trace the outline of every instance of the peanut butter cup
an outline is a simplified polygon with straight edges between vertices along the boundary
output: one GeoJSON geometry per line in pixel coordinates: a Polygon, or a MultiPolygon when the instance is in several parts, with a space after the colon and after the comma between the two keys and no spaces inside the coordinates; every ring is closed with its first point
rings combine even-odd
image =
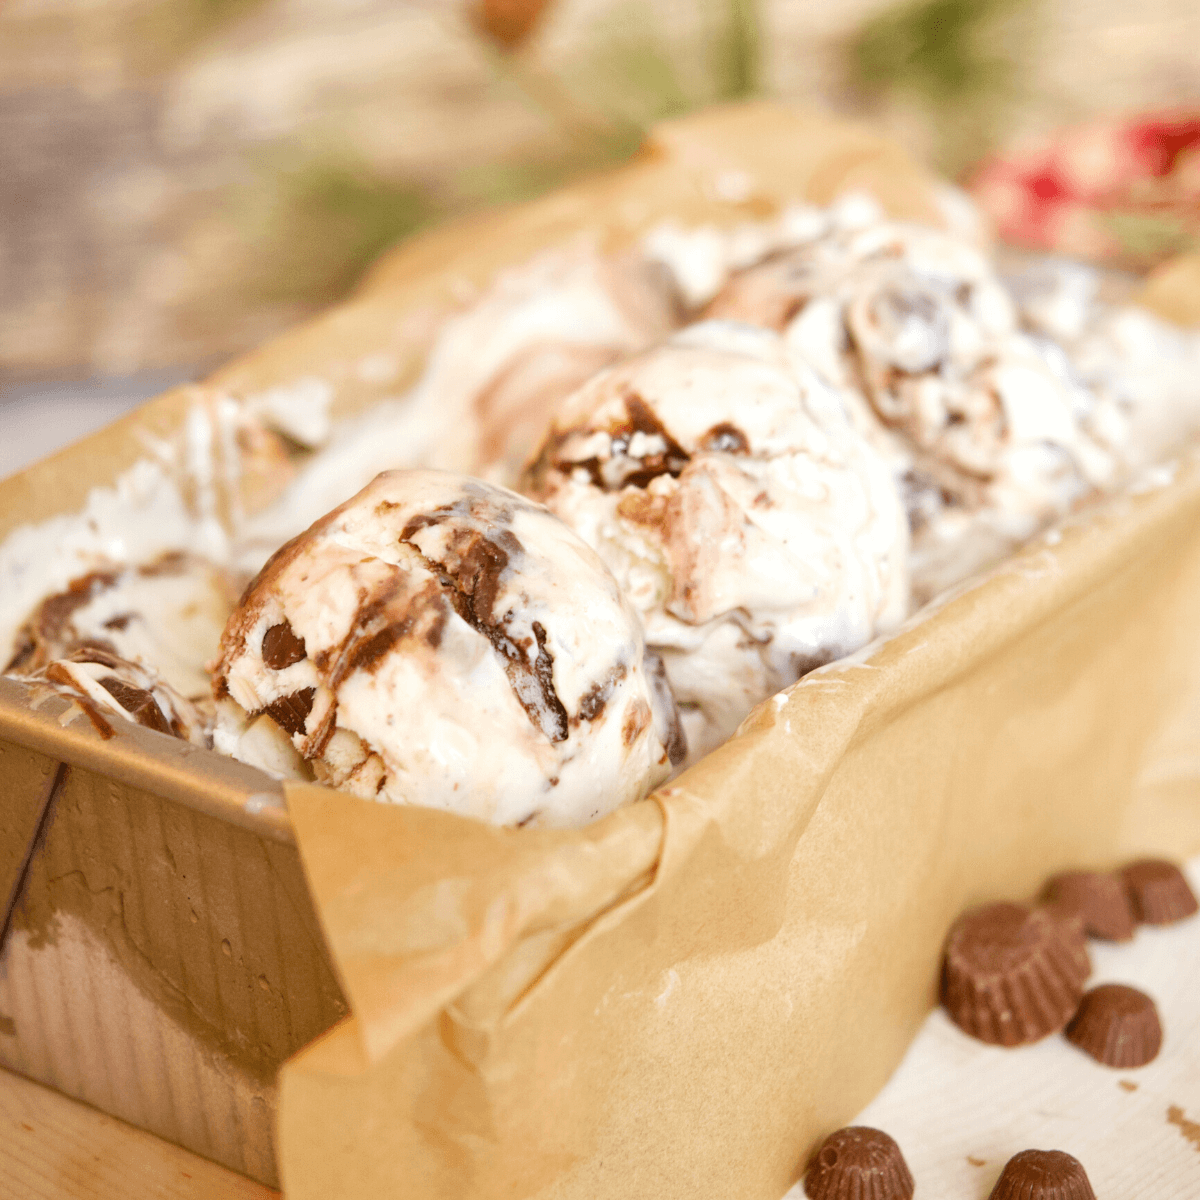
{"type": "Polygon", "coordinates": [[[1086,934],[1101,939],[1115,941],[1127,941],[1133,937],[1136,924],[1128,896],[1122,881],[1114,875],[1099,872],[1071,871],[1054,876],[1047,885],[1046,893],[1051,906],[1064,914],[1075,912],[1080,917],[1086,934]]]}
{"type": "Polygon", "coordinates": [[[1082,1164],[1073,1156],[1061,1151],[1024,1150],[1008,1161],[988,1200],[1095,1200],[1095,1195],[1082,1164]]]}
{"type": "Polygon", "coordinates": [[[1158,925],[1171,923],[1195,914],[1199,907],[1195,896],[1178,865],[1165,860],[1146,859],[1129,864],[1120,873],[1136,919],[1145,924],[1158,925]]]}
{"type": "Polygon", "coordinates": [[[947,939],[941,981],[941,1000],[952,1020],[967,1033],[987,1043],[1014,1046],[1029,1043],[1062,1029],[1077,1010],[1091,965],[1079,930],[1045,910],[1012,903],[994,903],[969,911],[954,924],[947,939]]]}
{"type": "Polygon", "coordinates": [[[914,1193],[914,1182],[898,1144],[887,1133],[868,1127],[845,1127],[827,1137],[810,1162],[805,1177],[805,1191],[810,1200],[857,1200],[861,1197],[873,1200],[910,1200],[914,1193]]]}
{"type": "Polygon", "coordinates": [[[1085,993],[1080,1008],[1065,1030],[1067,1039],[1104,1065],[1116,1068],[1135,1068],[1147,1064],[1157,1056],[1162,1044],[1162,1028],[1153,998],[1134,988],[1117,983],[1097,986],[1085,993]]]}

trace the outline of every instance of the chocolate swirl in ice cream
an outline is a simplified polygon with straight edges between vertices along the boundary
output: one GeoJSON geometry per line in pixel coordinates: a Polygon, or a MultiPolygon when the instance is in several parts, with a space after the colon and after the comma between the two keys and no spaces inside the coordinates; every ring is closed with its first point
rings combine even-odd
{"type": "Polygon", "coordinates": [[[580,246],[571,252],[546,254],[520,270],[502,275],[487,293],[443,328],[413,400],[426,407],[436,432],[422,465],[462,471],[508,484],[536,445],[555,406],[598,370],[666,336],[681,320],[676,293],[665,273],[634,254],[608,260],[580,246]]]}
{"type": "Polygon", "coordinates": [[[180,694],[151,667],[124,659],[101,645],[80,645],[25,675],[28,679],[76,701],[103,737],[112,737],[113,727],[109,718],[118,717],[144,727],[206,748],[211,746],[211,712],[180,694]]]}
{"type": "Polygon", "coordinates": [[[210,682],[204,666],[215,649],[235,596],[229,573],[196,555],[178,551],[167,553],[144,565],[100,568],[72,580],[65,589],[44,599],[17,632],[12,656],[3,672],[28,676],[82,649],[104,652],[125,661],[149,667],[180,695],[207,700],[210,682]]]}
{"type": "Polygon", "coordinates": [[[699,756],[728,736],[756,703],[812,668],[860,645],[905,615],[908,598],[905,518],[888,465],[855,430],[838,396],[792,362],[782,339],[767,331],[728,322],[707,322],[598,376],[562,405],[524,484],[596,548],[644,618],[649,644],[660,656],[684,715],[691,752],[699,756]]]}
{"type": "Polygon", "coordinates": [[[546,509],[503,489],[436,471],[389,472],[281,549],[253,582],[227,627],[213,678],[218,707],[217,747],[280,772],[307,761],[318,778],[366,797],[446,808],[507,824],[576,824],[596,817],[665,778],[679,754],[671,695],[656,684],[636,616],[597,557],[546,509]]]}
{"type": "Polygon", "coordinates": [[[829,384],[843,391],[862,431],[890,458],[905,491],[914,539],[913,579],[919,601],[1002,556],[1041,527],[1115,481],[1121,462],[1114,449],[1125,420],[1112,396],[1089,387],[1060,347],[1030,331],[993,266],[976,248],[946,233],[881,220],[858,230],[832,229],[825,237],[736,275],[710,305],[712,315],[732,315],[782,331],[792,349],[829,384]]]}

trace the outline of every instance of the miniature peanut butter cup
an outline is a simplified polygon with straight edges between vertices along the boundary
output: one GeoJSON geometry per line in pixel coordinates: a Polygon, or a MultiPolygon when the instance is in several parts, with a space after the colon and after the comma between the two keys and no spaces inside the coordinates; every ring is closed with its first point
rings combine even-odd
{"type": "Polygon", "coordinates": [[[914,1182],[898,1144],[887,1133],[868,1127],[846,1127],[835,1132],[825,1139],[809,1164],[805,1177],[805,1191],[810,1200],[909,1200],[914,1194],[914,1182]]]}
{"type": "Polygon", "coordinates": [[[1109,984],[1096,987],[1085,993],[1079,1010],[1066,1029],[1066,1038],[1104,1065],[1115,1068],[1135,1068],[1147,1064],[1157,1056],[1162,1044],[1162,1029],[1154,1000],[1139,990],[1121,984],[1109,984]]]}
{"type": "Polygon", "coordinates": [[[1135,862],[1123,868],[1120,874],[1125,887],[1136,919],[1144,924],[1159,925],[1171,923],[1195,914],[1199,907],[1195,896],[1178,865],[1165,860],[1146,859],[1135,862]]]}
{"type": "Polygon", "coordinates": [[[1095,1195],[1082,1164],[1073,1156],[1061,1151],[1024,1150],[1008,1161],[988,1200],[1095,1200],[1095,1195]]]}
{"type": "Polygon", "coordinates": [[[954,924],[947,939],[941,981],[941,999],[951,1019],[967,1033],[987,1043],[1014,1046],[1036,1041],[1063,1028],[1077,1010],[1091,966],[1080,930],[1046,910],[1013,903],[994,903],[969,911],[954,924]]]}
{"type": "Polygon", "coordinates": [[[1122,881],[1114,875],[1099,872],[1071,871],[1052,877],[1047,886],[1047,897],[1051,905],[1062,914],[1075,913],[1081,919],[1085,933],[1093,937],[1114,941],[1127,941],[1133,937],[1136,924],[1128,896],[1122,881]]]}

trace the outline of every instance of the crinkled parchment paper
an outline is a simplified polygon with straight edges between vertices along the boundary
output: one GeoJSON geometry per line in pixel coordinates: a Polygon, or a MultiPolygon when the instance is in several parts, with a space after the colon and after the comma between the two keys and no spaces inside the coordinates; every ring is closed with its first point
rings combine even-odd
{"type": "MultiPolygon", "coordinates": [[[[308,786],[290,786],[287,798],[314,899],[353,1014],[284,1067],[279,1128],[282,1174],[289,1200],[348,1200],[376,1196],[479,1200],[510,1197],[779,1200],[814,1142],[858,1112],[889,1077],[934,1001],[940,946],[949,923],[964,906],[993,898],[1031,898],[1049,873],[1068,866],[1109,866],[1141,851],[1182,855],[1200,849],[1200,469],[1194,455],[1151,473],[1141,485],[1050,532],[987,577],[927,609],[897,636],[817,672],[758,708],[735,738],[653,797],[580,832],[500,831],[436,812],[374,805],[308,786]]],[[[718,172],[739,161],[727,137],[686,151],[718,172]]],[[[742,130],[759,162],[786,155],[775,126],[757,140],[742,130]]],[[[838,135],[826,128],[822,154],[836,158],[838,135]]]]}

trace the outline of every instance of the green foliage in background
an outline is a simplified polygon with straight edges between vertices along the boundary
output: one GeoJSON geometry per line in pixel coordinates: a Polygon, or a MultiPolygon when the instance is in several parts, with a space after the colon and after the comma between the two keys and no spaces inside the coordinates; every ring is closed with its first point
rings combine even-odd
{"type": "Polygon", "coordinates": [[[586,56],[555,71],[535,58],[509,54],[484,44],[500,81],[518,88],[526,100],[552,121],[562,136],[563,148],[553,157],[472,165],[461,173],[456,183],[468,203],[505,203],[531,198],[584,173],[625,160],[637,150],[653,123],[716,102],[740,99],[758,93],[761,79],[761,35],[757,0],[697,0],[704,45],[692,48],[702,70],[690,78],[679,62],[689,48],[677,46],[664,30],[647,0],[629,0],[598,17],[587,43],[586,56]]]}
{"type": "Polygon", "coordinates": [[[1197,248],[1196,233],[1175,216],[1116,211],[1102,215],[1102,221],[1131,258],[1146,263],[1154,263],[1175,254],[1187,252],[1197,248]]]}
{"type": "Polygon", "coordinates": [[[649,5],[630,0],[607,11],[594,27],[588,41],[588,53],[570,71],[570,89],[590,112],[593,120],[621,133],[606,152],[619,156],[634,151],[645,129],[658,120],[686,112],[697,103],[683,79],[670,44],[649,5]]]}
{"type": "Polygon", "coordinates": [[[761,28],[756,0],[717,0],[715,22],[716,33],[712,40],[711,58],[714,99],[734,100],[755,95],[761,89],[761,28]]]}
{"type": "Polygon", "coordinates": [[[757,0],[695,0],[701,44],[689,46],[666,34],[651,5],[644,0],[629,0],[609,10],[596,24],[589,40],[586,60],[572,66],[576,90],[600,116],[618,114],[642,135],[655,121],[681,114],[712,102],[736,100],[756,94],[761,87],[761,33],[757,0]],[[692,58],[699,70],[685,71],[680,60],[692,58]]]}
{"type": "Polygon", "coordinates": [[[265,208],[258,209],[258,223],[262,224],[263,274],[260,289],[266,299],[310,300],[344,292],[383,250],[437,216],[438,208],[423,188],[378,177],[370,168],[343,156],[315,154],[300,166],[292,165],[270,173],[266,187],[255,188],[255,196],[268,196],[265,208]]]}
{"type": "Polygon", "coordinates": [[[1034,33],[1038,0],[903,0],[865,22],[848,48],[848,72],[852,87],[864,96],[888,100],[903,95],[924,105],[939,137],[938,151],[942,167],[955,173],[990,147],[1001,121],[1004,109],[1021,88],[1021,53],[1034,33]]]}
{"type": "Polygon", "coordinates": [[[941,103],[957,100],[1010,83],[1016,65],[1006,57],[995,53],[987,34],[994,21],[1028,0],[907,0],[864,23],[851,49],[857,79],[869,88],[909,88],[941,103]]]}
{"type": "MultiPolygon", "coordinates": [[[[493,67],[497,87],[512,88],[549,121],[557,136],[551,148],[531,157],[527,149],[487,162],[469,164],[437,191],[405,181],[380,178],[365,165],[336,154],[311,152],[302,167],[287,159],[266,165],[256,189],[270,200],[256,207],[257,238],[270,248],[263,292],[272,299],[317,300],[344,290],[384,248],[432,220],[478,206],[514,202],[537,196],[581,175],[623,161],[635,152],[654,123],[713,102],[752,96],[760,87],[761,38],[756,0],[697,0],[702,40],[700,46],[680,47],[667,35],[647,0],[628,0],[599,17],[580,59],[553,67],[536,56],[536,45],[516,52],[481,36],[478,45],[493,67]],[[690,75],[685,68],[688,49],[695,68],[690,75]]],[[[193,0],[201,5],[249,4],[259,0],[193,0]]]]}

